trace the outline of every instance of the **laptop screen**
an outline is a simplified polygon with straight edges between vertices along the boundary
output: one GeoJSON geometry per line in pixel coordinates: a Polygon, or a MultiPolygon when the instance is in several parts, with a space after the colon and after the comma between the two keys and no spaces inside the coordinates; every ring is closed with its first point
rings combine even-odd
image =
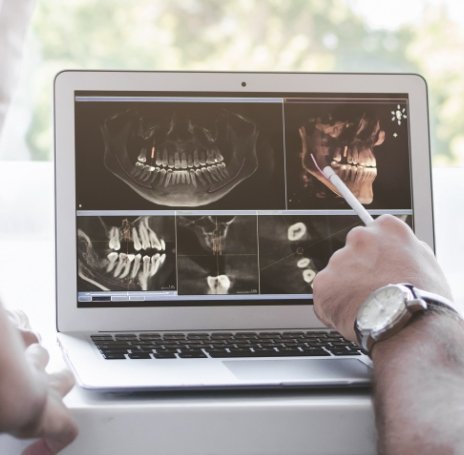
{"type": "Polygon", "coordinates": [[[362,223],[333,187],[327,187],[314,165],[330,165],[373,216],[389,213],[413,224],[408,119],[408,96],[404,94],[232,93],[92,92],[76,91],[75,96],[77,299],[79,307],[110,307],[196,305],[238,305],[307,304],[311,302],[313,280],[317,272],[324,268],[333,252],[342,247],[349,229],[362,223]]]}

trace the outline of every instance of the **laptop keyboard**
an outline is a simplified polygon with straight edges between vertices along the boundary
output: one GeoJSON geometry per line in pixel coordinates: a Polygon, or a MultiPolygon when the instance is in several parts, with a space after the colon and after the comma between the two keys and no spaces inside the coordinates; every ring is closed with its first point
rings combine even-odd
{"type": "Polygon", "coordinates": [[[355,343],[346,340],[336,332],[294,331],[259,331],[241,331],[239,332],[193,332],[189,333],[171,332],[155,332],[100,334],[91,335],[91,339],[105,359],[161,359],[194,358],[280,357],[307,356],[346,356],[361,355],[359,348],[355,343]]]}

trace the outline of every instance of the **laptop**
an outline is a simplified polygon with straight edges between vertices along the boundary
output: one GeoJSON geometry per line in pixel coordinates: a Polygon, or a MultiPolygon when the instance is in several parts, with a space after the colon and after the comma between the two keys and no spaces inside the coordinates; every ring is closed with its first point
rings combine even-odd
{"type": "Polygon", "coordinates": [[[56,295],[58,342],[81,387],[109,391],[318,387],[356,387],[370,384],[371,362],[356,346],[322,325],[314,314],[311,282],[335,251],[343,245],[348,231],[361,222],[344,200],[319,181],[310,164],[310,154],[331,166],[373,216],[390,213],[409,223],[420,238],[434,247],[426,83],[418,74],[345,74],[184,72],[63,71],[55,79],[56,235],[56,295]]]}

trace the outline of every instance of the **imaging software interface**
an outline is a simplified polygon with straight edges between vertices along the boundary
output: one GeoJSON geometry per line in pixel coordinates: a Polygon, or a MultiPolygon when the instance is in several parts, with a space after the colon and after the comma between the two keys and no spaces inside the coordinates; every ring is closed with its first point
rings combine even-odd
{"type": "Polygon", "coordinates": [[[77,299],[80,307],[116,306],[207,305],[311,303],[312,282],[318,270],[324,268],[333,252],[343,246],[348,230],[362,223],[335,189],[325,186],[311,156],[321,167],[330,165],[372,215],[390,213],[412,224],[408,96],[403,94],[300,94],[290,93],[254,94],[208,93],[75,92],[77,299]]]}

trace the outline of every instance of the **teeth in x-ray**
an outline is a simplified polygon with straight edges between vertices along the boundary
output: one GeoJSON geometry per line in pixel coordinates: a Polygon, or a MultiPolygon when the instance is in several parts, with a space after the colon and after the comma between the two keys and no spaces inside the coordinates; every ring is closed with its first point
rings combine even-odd
{"type": "Polygon", "coordinates": [[[161,246],[160,250],[165,251],[166,249],[166,245],[164,240],[162,238],[160,241],[161,246]]]}
{"type": "Polygon", "coordinates": [[[131,274],[131,278],[135,278],[140,268],[141,260],[141,254],[136,254],[138,255],[135,255],[134,263],[131,274]]]}
{"type": "Polygon", "coordinates": [[[198,154],[199,156],[199,162],[201,166],[206,166],[206,155],[204,150],[200,150],[198,154]]]}
{"type": "Polygon", "coordinates": [[[166,187],[168,186],[171,179],[173,173],[171,169],[168,169],[168,170],[165,177],[164,187],[166,187]]]}
{"type": "Polygon", "coordinates": [[[192,170],[190,170],[189,175],[190,175],[190,179],[192,183],[192,185],[196,188],[197,188],[196,177],[195,172],[192,170]]]}
{"type": "Polygon", "coordinates": [[[187,156],[185,152],[182,152],[181,155],[181,168],[183,169],[187,169],[188,164],[187,160],[187,156]]]}
{"type": "Polygon", "coordinates": [[[121,249],[120,248],[120,239],[119,230],[117,227],[113,227],[110,229],[109,240],[109,245],[110,249],[117,250],[121,249]]]}
{"type": "Polygon", "coordinates": [[[142,249],[142,245],[140,241],[139,236],[135,227],[133,227],[132,230],[132,239],[134,244],[134,248],[136,251],[140,251],[142,249]]]}
{"type": "Polygon", "coordinates": [[[288,239],[291,241],[296,241],[302,239],[305,235],[307,231],[306,225],[302,222],[298,222],[288,227],[288,239]]]}
{"type": "Polygon", "coordinates": [[[222,177],[226,179],[229,177],[229,173],[227,170],[226,166],[224,162],[220,162],[217,166],[218,171],[222,177]]]}
{"type": "Polygon", "coordinates": [[[158,271],[159,269],[163,264],[165,260],[166,256],[166,254],[161,254],[157,253],[151,257],[151,262],[150,277],[154,276],[158,271]]]}
{"type": "Polygon", "coordinates": [[[226,275],[219,275],[215,277],[211,276],[207,276],[207,282],[209,290],[208,293],[211,294],[227,294],[231,284],[229,277],[226,275]]]}
{"type": "Polygon", "coordinates": [[[149,235],[147,227],[145,223],[146,219],[143,219],[139,226],[139,232],[142,245],[142,248],[146,250],[150,247],[150,242],[149,235]]]}
{"type": "Polygon", "coordinates": [[[310,269],[307,269],[302,272],[303,278],[306,283],[311,284],[314,279],[316,275],[316,273],[314,270],[310,269]]]}
{"type": "Polygon", "coordinates": [[[114,252],[112,252],[108,254],[107,258],[109,262],[108,263],[106,271],[110,273],[113,269],[118,258],[118,253],[114,252]]]}
{"type": "Polygon", "coordinates": [[[150,271],[150,258],[148,255],[144,255],[142,259],[143,263],[142,268],[143,275],[144,274],[148,275],[150,271]]]}
{"type": "Polygon", "coordinates": [[[298,267],[303,269],[307,267],[310,263],[310,259],[308,258],[300,258],[302,259],[298,260],[297,265],[298,267]]]}
{"type": "Polygon", "coordinates": [[[150,243],[151,247],[156,249],[159,250],[163,250],[161,243],[156,234],[153,230],[148,227],[147,230],[150,243]]]}
{"type": "Polygon", "coordinates": [[[218,166],[214,165],[207,168],[211,175],[213,179],[214,180],[218,182],[222,180],[220,175],[217,169],[217,167],[218,166]]]}
{"type": "Polygon", "coordinates": [[[208,168],[202,168],[201,171],[202,177],[203,175],[205,182],[206,180],[209,185],[213,185],[214,182],[210,174],[207,169],[208,168]]]}
{"type": "Polygon", "coordinates": [[[196,148],[193,153],[193,164],[195,167],[199,167],[200,165],[198,150],[196,148]]]}
{"type": "Polygon", "coordinates": [[[176,151],[174,154],[174,168],[176,169],[180,169],[181,167],[181,163],[180,156],[179,152],[176,151]]]}
{"type": "Polygon", "coordinates": [[[124,268],[125,268],[127,261],[128,263],[127,254],[123,253],[120,253],[119,256],[119,260],[114,271],[113,276],[115,277],[119,277],[119,276],[124,268]]]}
{"type": "Polygon", "coordinates": [[[207,158],[206,162],[209,166],[210,165],[215,163],[215,159],[214,152],[213,150],[207,150],[207,158]]]}
{"type": "Polygon", "coordinates": [[[202,186],[206,186],[207,184],[206,180],[204,178],[201,170],[200,169],[196,169],[198,170],[195,170],[195,175],[202,186]]]}
{"type": "Polygon", "coordinates": [[[145,163],[146,161],[146,150],[147,149],[143,148],[137,158],[138,161],[142,163],[145,163]]]}
{"type": "Polygon", "coordinates": [[[124,268],[120,276],[119,277],[120,279],[124,278],[129,274],[131,266],[131,264],[135,257],[136,256],[132,254],[128,254],[126,259],[124,268]]]}

